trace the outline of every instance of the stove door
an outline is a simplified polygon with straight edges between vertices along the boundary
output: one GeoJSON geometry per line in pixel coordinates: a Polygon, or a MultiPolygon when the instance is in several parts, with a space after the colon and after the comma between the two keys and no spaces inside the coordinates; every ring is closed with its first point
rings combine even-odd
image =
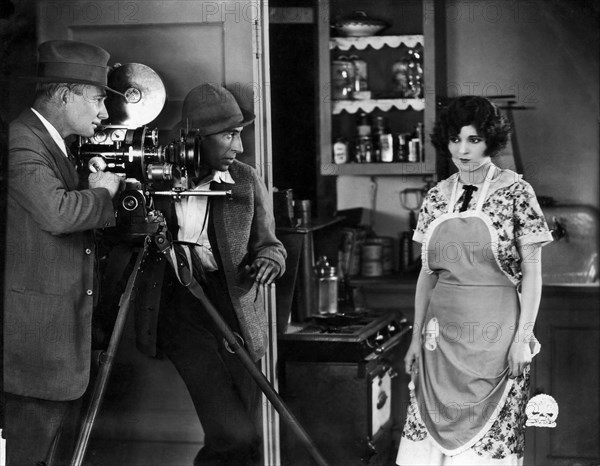
{"type": "Polygon", "coordinates": [[[389,423],[391,419],[392,379],[392,372],[389,367],[372,376],[371,381],[371,438],[377,437],[381,429],[389,423]]]}

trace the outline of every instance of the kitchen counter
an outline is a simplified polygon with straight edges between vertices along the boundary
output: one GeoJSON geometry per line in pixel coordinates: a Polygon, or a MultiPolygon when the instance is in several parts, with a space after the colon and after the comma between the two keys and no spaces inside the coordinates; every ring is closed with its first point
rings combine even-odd
{"type": "MultiPolygon", "coordinates": [[[[414,297],[419,270],[416,268],[406,272],[398,272],[391,274],[378,277],[373,277],[351,276],[348,282],[353,291],[353,295],[355,306],[359,307],[378,308],[401,307],[404,309],[414,309],[414,297]]],[[[412,312],[411,315],[407,318],[412,319],[412,312]]]]}

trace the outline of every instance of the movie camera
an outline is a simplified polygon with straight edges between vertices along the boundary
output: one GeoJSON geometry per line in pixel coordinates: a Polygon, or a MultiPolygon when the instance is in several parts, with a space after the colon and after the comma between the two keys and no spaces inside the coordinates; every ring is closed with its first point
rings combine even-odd
{"type": "Polygon", "coordinates": [[[108,86],[124,95],[109,93],[106,103],[110,124],[98,128],[91,138],[80,137],[77,146],[77,157],[80,170],[93,172],[108,171],[121,175],[125,180],[125,189],[120,192],[117,202],[117,231],[120,235],[141,236],[158,232],[163,221],[161,213],[155,210],[154,199],[159,196],[167,196],[177,201],[186,196],[231,196],[231,191],[192,190],[192,180],[198,176],[201,162],[200,143],[201,139],[197,132],[181,128],[178,135],[166,145],[159,145],[159,130],[144,126],[155,119],[162,110],[166,99],[165,87],[157,73],[145,65],[136,63],[116,65],[108,75],[108,86]]]}

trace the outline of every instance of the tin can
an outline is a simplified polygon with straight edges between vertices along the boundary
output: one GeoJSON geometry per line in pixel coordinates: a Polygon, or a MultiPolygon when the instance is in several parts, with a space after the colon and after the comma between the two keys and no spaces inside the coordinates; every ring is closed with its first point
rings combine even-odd
{"type": "Polygon", "coordinates": [[[368,239],[367,243],[373,245],[381,245],[382,249],[381,257],[382,265],[382,272],[384,275],[393,273],[394,269],[394,239],[391,237],[375,237],[368,239]]]}
{"type": "Polygon", "coordinates": [[[375,277],[383,275],[383,246],[380,244],[370,244],[366,243],[362,246],[361,267],[361,275],[367,277],[375,277]]]}

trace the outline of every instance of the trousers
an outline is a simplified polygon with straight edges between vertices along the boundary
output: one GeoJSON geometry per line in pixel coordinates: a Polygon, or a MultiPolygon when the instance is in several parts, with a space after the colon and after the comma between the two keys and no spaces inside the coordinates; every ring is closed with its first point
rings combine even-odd
{"type": "Polygon", "coordinates": [[[70,401],[57,401],[40,399],[5,393],[5,423],[4,436],[6,440],[6,466],[61,466],[70,464],[77,433],[78,416],[81,406],[81,399],[70,401]]]}
{"type": "MultiPolygon", "coordinates": [[[[261,458],[259,428],[260,390],[237,356],[229,351],[222,337],[209,316],[200,303],[188,290],[171,277],[167,282],[172,289],[163,294],[163,302],[159,316],[159,329],[158,340],[160,348],[176,367],[186,386],[205,434],[204,445],[196,457],[194,465],[213,466],[248,466],[258,464],[261,458]]],[[[202,286],[207,296],[233,331],[239,333],[239,325],[228,293],[224,275],[217,271],[206,273],[206,284],[202,286]]]]}

